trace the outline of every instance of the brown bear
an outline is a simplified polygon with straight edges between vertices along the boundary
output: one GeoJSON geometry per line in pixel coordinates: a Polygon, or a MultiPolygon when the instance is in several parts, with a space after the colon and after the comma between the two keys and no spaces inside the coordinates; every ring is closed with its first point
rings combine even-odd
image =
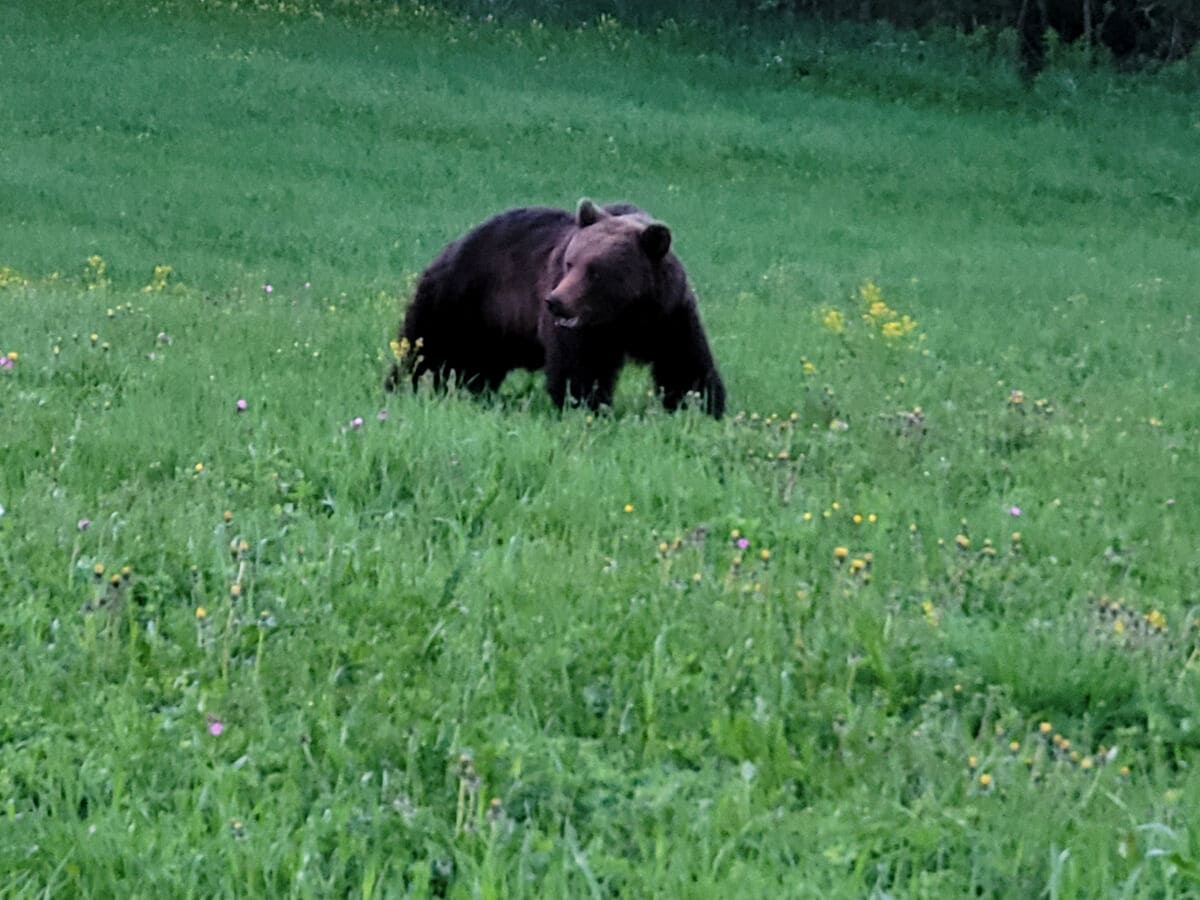
{"type": "Polygon", "coordinates": [[[600,207],[584,199],[574,214],[555,208],[517,208],[498,214],[447,246],[422,274],[394,345],[399,357],[384,385],[393,391],[408,374],[414,387],[426,371],[440,388],[450,375],[473,392],[496,389],[513,368],[546,369],[546,385],[552,401],[561,408],[568,397],[593,409],[611,404],[618,374],[626,359],[648,364],[665,408],[675,410],[692,391],[702,395],[705,411],[718,418],[725,412],[725,389],[708,344],[684,267],[671,251],[671,231],[637,207],[625,203],[600,207]]]}

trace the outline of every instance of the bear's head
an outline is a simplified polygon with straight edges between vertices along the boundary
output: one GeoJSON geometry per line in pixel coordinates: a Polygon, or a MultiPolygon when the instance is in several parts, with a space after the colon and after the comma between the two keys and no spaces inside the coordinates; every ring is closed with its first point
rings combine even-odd
{"type": "Polygon", "coordinates": [[[557,283],[544,302],[558,327],[571,328],[604,325],[624,319],[637,304],[656,302],[659,269],[671,246],[671,233],[665,225],[652,221],[639,211],[628,214],[612,214],[585,199],[578,206],[575,228],[563,250],[557,283]]]}

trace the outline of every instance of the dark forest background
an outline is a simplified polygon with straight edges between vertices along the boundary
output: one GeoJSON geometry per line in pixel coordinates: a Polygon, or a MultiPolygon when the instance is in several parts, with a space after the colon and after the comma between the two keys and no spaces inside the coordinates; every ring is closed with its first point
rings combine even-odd
{"type": "Polygon", "coordinates": [[[677,0],[483,0],[453,0],[445,5],[475,15],[526,15],[550,21],[588,21],[605,14],[631,24],[654,24],[667,19],[746,23],[763,20],[785,25],[789,20],[884,22],[920,31],[949,28],[969,35],[984,29],[999,31],[1011,28],[1017,35],[1017,62],[1024,74],[1033,76],[1045,65],[1048,43],[1081,44],[1095,49],[1100,57],[1109,56],[1119,67],[1134,68],[1186,57],[1200,38],[1200,3],[1195,0],[699,0],[690,3],[677,0]]]}

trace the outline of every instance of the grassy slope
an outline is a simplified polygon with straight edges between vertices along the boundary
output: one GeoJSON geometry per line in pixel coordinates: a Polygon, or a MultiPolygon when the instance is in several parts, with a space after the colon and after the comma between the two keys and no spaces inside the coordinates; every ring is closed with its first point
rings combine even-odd
{"type": "Polygon", "coordinates": [[[1196,839],[1180,812],[1197,803],[1193,642],[1196,426],[1193,371],[1198,132],[1183,100],[1151,85],[1049,78],[1028,96],[1001,74],[915,68],[896,53],[870,63],[844,50],[816,77],[710,54],[680,38],[467,27],[425,15],[361,22],[14,5],[1,6],[0,261],[32,278],[29,287],[0,289],[0,349],[21,354],[0,390],[0,588],[6,698],[0,701],[0,864],[19,893],[45,886],[127,895],[434,890],[512,894],[820,895],[1010,893],[1090,896],[1119,881],[1156,895],[1185,892],[1196,839]],[[722,423],[659,414],[632,373],[610,418],[551,415],[536,379],[514,378],[501,404],[395,397],[381,423],[378,379],[405,282],[446,240],[491,211],[516,203],[568,204],[580,194],[637,200],[673,225],[735,400],[758,417],[722,423]],[[916,348],[888,347],[860,319],[853,291],[869,277],[928,337],[916,348]],[[1114,765],[1083,768],[1036,731],[1045,719],[1084,756],[1120,744],[1114,765]],[[109,609],[81,613],[122,565],[136,574],[109,609]],[[1134,613],[1123,636],[1098,612],[1097,595],[1120,596],[1134,613]],[[869,584],[834,562],[834,547],[874,556],[869,584]],[[86,292],[77,275],[93,252],[105,258],[109,285],[86,292]],[[879,68],[929,90],[921,103],[897,102],[879,68]],[[156,263],[169,263],[185,287],[140,294],[156,263]],[[455,760],[465,751],[479,774],[477,827],[461,828],[477,788],[455,760]],[[1165,614],[1167,634],[1136,634],[1139,615],[1165,614]],[[851,322],[840,338],[818,324],[830,305],[851,322]],[[921,432],[896,427],[897,410],[923,407],[921,432]],[[727,535],[736,527],[752,541],[739,566],[727,535]],[[482,810],[494,795],[505,812],[492,824],[482,810]],[[794,426],[761,419],[797,411],[794,426]],[[1173,870],[1150,847],[1178,853],[1173,870]]]}

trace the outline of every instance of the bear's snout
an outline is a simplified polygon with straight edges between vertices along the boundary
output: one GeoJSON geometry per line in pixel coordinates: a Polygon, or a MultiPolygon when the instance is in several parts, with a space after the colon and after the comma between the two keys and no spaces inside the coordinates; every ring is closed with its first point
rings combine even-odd
{"type": "Polygon", "coordinates": [[[563,300],[552,293],[546,300],[546,306],[554,320],[556,326],[562,328],[576,328],[580,323],[579,315],[572,315],[569,307],[563,300]]]}
{"type": "Polygon", "coordinates": [[[570,318],[569,312],[565,303],[557,296],[551,295],[546,299],[546,306],[553,317],[560,319],[570,318]]]}

